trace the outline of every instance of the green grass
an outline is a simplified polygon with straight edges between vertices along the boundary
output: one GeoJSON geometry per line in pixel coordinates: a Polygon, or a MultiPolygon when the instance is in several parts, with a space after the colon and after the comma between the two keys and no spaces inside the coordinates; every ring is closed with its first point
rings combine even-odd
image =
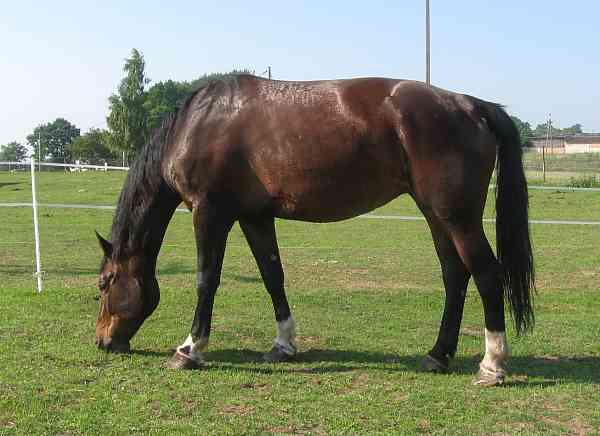
{"type": "MultiPolygon", "coordinates": [[[[132,341],[133,355],[107,355],[93,347],[94,326],[99,304],[94,300],[100,252],[92,230],[109,233],[112,211],[41,208],[40,215],[45,292],[34,294],[31,209],[27,208],[1,208],[0,239],[0,434],[288,434],[410,434],[433,433],[468,434],[596,434],[600,432],[600,227],[532,225],[538,277],[537,328],[532,334],[518,338],[509,330],[512,353],[508,386],[483,390],[470,385],[483,351],[482,305],[473,285],[469,288],[458,354],[450,376],[419,373],[419,362],[435,341],[443,304],[443,286],[426,223],[359,219],[324,225],[282,221],[277,223],[289,299],[298,324],[300,353],[295,363],[277,365],[261,363],[261,353],[269,349],[276,330],[272,308],[250,253],[237,225],[230,234],[205,370],[193,372],[172,372],[163,367],[173,348],[187,337],[195,303],[195,257],[190,214],[175,214],[158,261],[162,303],[132,341]]],[[[38,179],[41,203],[114,204],[124,177],[123,173],[41,174],[38,179]]],[[[600,219],[600,193],[531,191],[531,218],[596,220],[600,219]]],[[[0,173],[0,202],[31,201],[27,175],[0,173]]],[[[412,215],[418,213],[409,198],[400,198],[374,213],[412,215]]],[[[494,225],[486,224],[486,233],[494,240],[494,225]]],[[[494,216],[491,203],[485,216],[494,216]]]]}

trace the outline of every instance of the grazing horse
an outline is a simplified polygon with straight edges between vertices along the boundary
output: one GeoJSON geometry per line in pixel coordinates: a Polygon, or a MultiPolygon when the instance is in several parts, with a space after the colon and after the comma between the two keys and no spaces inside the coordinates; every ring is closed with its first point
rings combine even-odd
{"type": "Polygon", "coordinates": [[[212,82],[196,91],[166,121],[136,158],[121,192],[109,242],[97,234],[104,255],[99,280],[100,310],[96,326],[97,346],[115,352],[128,352],[130,340],[159,303],[159,287],[155,277],[156,261],[168,223],[182,201],[192,213],[197,247],[197,303],[190,334],[167,364],[173,368],[193,369],[202,366],[202,352],[208,344],[214,298],[219,284],[227,237],[233,223],[238,221],[255,258],[273,304],[278,331],[273,348],[264,356],[267,361],[285,361],[296,354],[295,325],[284,290],[284,278],[274,225],[274,217],[313,222],[341,221],[370,211],[408,192],[427,219],[441,266],[446,297],[438,339],[424,361],[426,371],[445,372],[456,351],[468,280],[473,276],[482,300],[485,316],[485,352],[475,383],[492,386],[503,382],[508,349],[505,333],[504,298],[509,304],[518,334],[533,325],[532,292],[534,288],[533,260],[528,225],[528,200],[518,131],[501,106],[418,82],[380,78],[303,82],[274,81],[241,74],[225,80],[212,82]],[[496,213],[497,259],[484,233],[482,219],[489,183],[497,159],[496,213]]]}

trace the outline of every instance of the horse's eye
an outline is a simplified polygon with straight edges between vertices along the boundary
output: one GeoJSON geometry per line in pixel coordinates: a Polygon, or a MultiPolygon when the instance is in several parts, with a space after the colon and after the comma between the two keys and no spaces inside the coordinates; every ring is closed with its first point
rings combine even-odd
{"type": "Polygon", "coordinates": [[[102,291],[106,291],[111,282],[114,277],[114,272],[110,272],[109,274],[105,275],[101,275],[100,279],[99,280],[99,289],[102,291]]]}
{"type": "Polygon", "coordinates": [[[108,287],[108,281],[106,277],[102,276],[101,276],[98,283],[99,288],[101,291],[105,291],[108,287]]]}

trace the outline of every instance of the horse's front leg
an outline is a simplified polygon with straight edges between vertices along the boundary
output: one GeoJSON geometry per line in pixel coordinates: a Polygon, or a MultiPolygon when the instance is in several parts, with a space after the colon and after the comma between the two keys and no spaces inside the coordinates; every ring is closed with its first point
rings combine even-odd
{"type": "Polygon", "coordinates": [[[296,354],[297,348],[295,341],[295,321],[291,314],[284,288],[284,276],[278,248],[273,217],[262,217],[253,219],[240,220],[240,225],[244,233],[258,265],[265,286],[271,297],[277,323],[278,334],[274,342],[274,346],[264,357],[265,361],[272,362],[286,361],[296,354]]]}
{"type": "Polygon", "coordinates": [[[233,220],[222,214],[214,207],[210,205],[204,205],[193,208],[193,219],[197,248],[197,285],[198,299],[191,331],[184,343],[178,347],[176,352],[168,362],[168,367],[176,369],[197,369],[203,364],[202,351],[206,348],[209,339],[214,299],[219,284],[227,236],[233,224],[233,220]]]}

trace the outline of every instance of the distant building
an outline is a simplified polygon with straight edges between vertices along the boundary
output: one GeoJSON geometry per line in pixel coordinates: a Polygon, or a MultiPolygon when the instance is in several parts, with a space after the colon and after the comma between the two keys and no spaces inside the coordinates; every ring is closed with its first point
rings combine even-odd
{"type": "Polygon", "coordinates": [[[600,133],[586,133],[582,134],[553,136],[551,140],[549,140],[545,137],[533,137],[529,140],[533,146],[540,154],[545,147],[545,153],[552,154],[591,153],[600,153],[600,133]]]}

